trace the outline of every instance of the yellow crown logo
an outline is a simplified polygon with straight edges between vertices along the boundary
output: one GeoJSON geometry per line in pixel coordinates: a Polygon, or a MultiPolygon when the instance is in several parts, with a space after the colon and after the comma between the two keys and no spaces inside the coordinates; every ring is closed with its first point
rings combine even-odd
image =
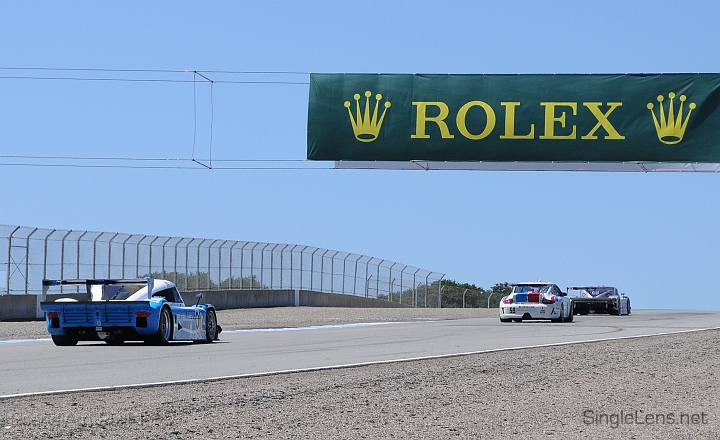
{"type": "Polygon", "coordinates": [[[352,126],[356,139],[362,142],[372,142],[377,138],[387,110],[392,104],[388,101],[385,102],[382,114],[378,121],[378,110],[379,104],[382,99],[382,94],[375,94],[376,103],[371,119],[370,114],[370,98],[372,94],[370,91],[365,91],[365,101],[364,112],[361,113],[360,104],[360,94],[356,93],[354,97],[356,105],[356,115],[354,118],[350,108],[351,104],[350,101],[345,101],[344,105],[348,110],[352,126]]]}
{"type": "Polygon", "coordinates": [[[670,99],[668,108],[667,119],[663,105],[664,98],[661,94],[657,98],[659,105],[659,121],[654,111],[653,112],[654,104],[648,102],[647,107],[651,112],[654,122],[658,138],[662,142],[669,145],[677,144],[681,141],[684,135],[692,110],[696,108],[696,103],[690,103],[688,112],[683,122],[683,109],[686,99],[685,95],[679,95],[680,105],[676,117],[674,111],[674,103],[675,93],[671,92],[667,95],[670,99]]]}

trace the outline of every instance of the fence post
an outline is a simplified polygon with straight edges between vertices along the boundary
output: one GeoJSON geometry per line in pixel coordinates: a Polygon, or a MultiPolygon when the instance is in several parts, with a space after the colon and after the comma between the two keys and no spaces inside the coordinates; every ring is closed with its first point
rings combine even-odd
{"type": "MultiPolygon", "coordinates": [[[[284,252],[288,245],[289,244],[285,244],[280,250],[279,276],[280,280],[279,285],[279,289],[282,289],[283,283],[283,270],[284,256],[284,252]]],[[[271,265],[273,264],[271,261],[271,265]]]]}
{"type": "Polygon", "coordinates": [[[334,263],[335,257],[339,252],[340,251],[335,251],[332,256],[331,259],[331,280],[330,293],[335,293],[334,290],[334,263]]]}
{"type": "Polygon", "coordinates": [[[149,255],[148,272],[148,276],[152,277],[153,270],[152,269],[152,262],[153,248],[154,242],[158,240],[160,238],[159,236],[155,236],[155,238],[150,242],[149,249],[149,255]]]}
{"type": "Polygon", "coordinates": [[[319,291],[323,293],[323,288],[324,268],[324,260],[325,254],[330,250],[325,249],[323,253],[321,255],[321,259],[320,278],[320,287],[319,291]]]}
{"type": "Polygon", "coordinates": [[[392,302],[391,294],[392,288],[394,284],[394,278],[392,278],[392,271],[393,267],[397,264],[397,262],[393,262],[389,269],[389,280],[392,280],[389,284],[388,291],[388,301],[392,302]]]}
{"type": "Polygon", "coordinates": [[[265,250],[269,245],[269,243],[265,243],[265,245],[261,248],[260,253],[261,260],[260,265],[260,273],[259,280],[260,288],[262,289],[264,285],[263,281],[264,279],[264,254],[265,250]]]}
{"type": "Polygon", "coordinates": [[[386,260],[382,259],[378,264],[377,268],[376,287],[376,298],[378,297],[379,293],[379,288],[380,270],[381,266],[384,262],[386,260]]]}
{"type": "Polygon", "coordinates": [[[429,277],[431,274],[432,273],[428,273],[427,277],[426,275],[425,289],[424,308],[427,308],[427,300],[429,288],[429,277]]]}
{"type": "Polygon", "coordinates": [[[187,291],[188,290],[189,282],[189,265],[188,267],[189,261],[189,251],[190,245],[197,239],[195,238],[191,238],[187,245],[186,247],[185,245],[185,280],[184,285],[185,283],[185,289],[183,290],[187,291]]]}
{"type": "Polygon", "coordinates": [[[120,234],[117,231],[110,239],[108,242],[108,277],[106,278],[110,279],[112,278],[111,273],[111,256],[112,244],[113,240],[120,234]]]}
{"type": "Polygon", "coordinates": [[[168,242],[172,237],[166,237],[161,246],[162,251],[161,260],[161,268],[162,278],[164,279],[166,278],[165,263],[165,249],[166,245],[168,242]]]}
{"type": "Polygon", "coordinates": [[[28,278],[29,274],[29,256],[30,242],[30,238],[39,228],[35,227],[26,238],[26,244],[25,267],[25,272],[24,276],[25,280],[25,293],[27,296],[28,292],[29,282],[28,278]]]}
{"type": "Polygon", "coordinates": [[[47,250],[48,240],[51,235],[57,230],[53,229],[49,234],[47,234],[44,240],[44,248],[43,269],[43,279],[47,279],[47,254],[48,254],[47,250]]]}
{"type": "Polygon", "coordinates": [[[310,284],[309,288],[312,292],[313,288],[314,270],[314,256],[316,252],[320,250],[321,249],[315,248],[311,255],[310,280],[310,284]]]}
{"type": "Polygon", "coordinates": [[[140,273],[139,268],[139,263],[140,249],[142,242],[143,241],[144,241],[147,236],[148,235],[143,235],[141,239],[137,242],[136,249],[136,272],[134,278],[138,277],[140,273]]]}
{"type": "Polygon", "coordinates": [[[238,241],[234,241],[232,246],[230,247],[229,254],[229,280],[228,289],[232,289],[232,282],[233,278],[232,271],[232,266],[233,248],[239,243],[238,241]]]}
{"type": "Polygon", "coordinates": [[[254,288],[254,249],[261,243],[257,242],[251,247],[250,251],[251,255],[250,256],[250,289],[254,288]]]}
{"type": "Polygon", "coordinates": [[[342,289],[341,293],[345,294],[345,286],[346,266],[346,260],[351,254],[350,255],[349,252],[343,260],[342,282],[342,289]]]}
{"type": "Polygon", "coordinates": [[[402,304],[403,286],[403,276],[404,272],[407,268],[407,265],[403,265],[403,269],[401,270],[400,277],[400,282],[399,299],[399,303],[402,304]]]}
{"type": "Polygon", "coordinates": [[[12,237],[17,230],[21,228],[18,226],[8,235],[8,246],[7,269],[7,278],[6,282],[7,290],[7,294],[10,294],[11,262],[12,257],[11,253],[12,245],[12,237]]]}
{"type": "Polygon", "coordinates": [[[398,303],[402,305],[403,285],[403,279],[404,271],[406,270],[407,266],[408,265],[403,265],[402,271],[401,269],[400,272],[400,279],[399,292],[399,296],[398,303]]]}
{"type": "Polygon", "coordinates": [[[302,249],[300,251],[300,262],[299,285],[299,289],[303,289],[303,267],[304,269],[303,260],[303,255],[305,250],[309,246],[305,245],[304,245],[302,249]]]}
{"type": "Polygon", "coordinates": [[[355,267],[353,279],[353,296],[357,295],[356,294],[356,289],[357,285],[358,277],[357,269],[359,260],[364,257],[361,255],[355,259],[355,267]]]}
{"type": "Polygon", "coordinates": [[[218,241],[220,240],[216,239],[212,241],[208,247],[208,270],[207,275],[208,279],[207,286],[207,290],[211,290],[211,254],[212,246],[218,241]]]}
{"type": "Polygon", "coordinates": [[[443,286],[442,285],[442,279],[443,279],[445,275],[443,274],[439,280],[438,289],[438,307],[441,308],[441,298],[443,286]]]}
{"type": "Polygon", "coordinates": [[[240,260],[241,258],[240,265],[240,280],[241,282],[240,289],[244,289],[243,281],[243,277],[244,257],[244,249],[249,243],[250,242],[245,242],[245,244],[241,247],[241,251],[240,260]]]}
{"type": "Polygon", "coordinates": [[[178,274],[177,265],[177,250],[179,246],[186,238],[182,237],[175,243],[174,250],[174,266],[173,270],[174,274],[173,278],[173,282],[177,287],[177,278],[178,274]]]}
{"type": "Polygon", "coordinates": [[[96,245],[98,239],[103,235],[104,235],[104,232],[100,232],[96,237],[94,241],[93,242],[93,263],[92,268],[93,266],[92,275],[93,273],[92,278],[95,279],[96,277],[96,267],[97,265],[96,260],[97,256],[96,245]]]}
{"type": "Polygon", "coordinates": [[[128,233],[128,237],[122,242],[122,252],[121,273],[121,278],[125,280],[125,265],[126,257],[125,259],[126,253],[126,244],[130,239],[133,235],[128,233]]]}
{"type": "Polygon", "coordinates": [[[270,282],[269,286],[272,291],[273,287],[273,281],[274,261],[274,251],[276,247],[280,245],[279,244],[275,244],[270,250],[270,282]]]}
{"type": "Polygon", "coordinates": [[[196,276],[196,283],[195,290],[201,290],[199,289],[200,267],[200,251],[202,246],[205,242],[209,240],[210,239],[203,239],[198,245],[197,251],[197,255],[196,276]]]}
{"type": "Polygon", "coordinates": [[[218,283],[217,287],[219,291],[222,281],[222,249],[229,240],[224,240],[222,244],[218,247],[218,283]]]}
{"type": "Polygon", "coordinates": [[[80,273],[80,253],[81,243],[82,237],[89,231],[85,230],[77,239],[76,248],[77,251],[76,256],[76,278],[79,279],[81,278],[80,273]]]}
{"type": "Polygon", "coordinates": [[[415,272],[413,274],[413,295],[412,304],[415,309],[417,306],[417,288],[416,275],[420,270],[418,267],[415,272]]]}
{"type": "MultiPolygon", "coordinates": [[[[60,279],[64,279],[64,248],[65,240],[67,237],[72,231],[73,230],[68,230],[66,234],[63,237],[61,241],[61,270],[60,279]]],[[[61,291],[61,294],[63,290],[61,285],[60,293],[61,291]]],[[[8,281],[8,287],[9,285],[9,279],[8,281]]]]}

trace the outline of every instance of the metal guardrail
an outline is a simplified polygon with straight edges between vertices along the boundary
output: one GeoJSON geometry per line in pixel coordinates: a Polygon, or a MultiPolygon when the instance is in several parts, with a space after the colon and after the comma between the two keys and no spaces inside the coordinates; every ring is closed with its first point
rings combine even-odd
{"type": "Polygon", "coordinates": [[[301,289],[385,299],[419,307],[439,307],[443,274],[374,257],[301,245],[226,240],[144,235],[113,232],[49,229],[4,225],[0,225],[0,294],[41,294],[41,279],[124,278],[151,276],[172,280],[183,291],[234,289],[301,289]]]}

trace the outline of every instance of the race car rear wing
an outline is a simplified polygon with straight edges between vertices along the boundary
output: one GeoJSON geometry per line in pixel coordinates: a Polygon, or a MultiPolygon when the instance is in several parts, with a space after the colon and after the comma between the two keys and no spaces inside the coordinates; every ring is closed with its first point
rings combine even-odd
{"type": "Polygon", "coordinates": [[[577,287],[567,287],[566,291],[573,290],[580,290],[597,289],[601,289],[618,290],[614,287],[610,286],[581,286],[577,287]]]}
{"type": "MultiPolygon", "coordinates": [[[[588,292],[592,290],[596,290],[611,291],[620,296],[624,296],[625,294],[620,292],[617,288],[610,286],[580,286],[578,287],[567,287],[566,291],[569,296],[570,289],[571,290],[585,291],[588,292]]],[[[594,297],[599,294],[594,294],[596,295],[591,295],[594,297]]]]}
{"type": "Polygon", "coordinates": [[[110,297],[108,290],[108,286],[115,285],[147,285],[147,291],[148,299],[151,299],[154,282],[153,278],[146,277],[138,279],[78,279],[52,280],[44,279],[42,282],[43,286],[42,301],[45,301],[49,288],[53,286],[86,286],[86,292],[88,296],[88,300],[92,299],[91,287],[97,285],[102,285],[102,300],[109,301],[110,297]]]}
{"type": "Polygon", "coordinates": [[[553,283],[552,282],[538,281],[530,281],[526,282],[508,283],[503,283],[502,286],[505,287],[514,287],[520,285],[544,285],[542,286],[548,285],[552,285],[553,283]]]}

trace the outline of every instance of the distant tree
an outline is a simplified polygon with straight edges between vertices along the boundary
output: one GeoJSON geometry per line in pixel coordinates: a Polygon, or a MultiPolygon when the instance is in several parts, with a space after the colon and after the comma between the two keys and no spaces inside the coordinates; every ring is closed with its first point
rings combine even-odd
{"type": "Polygon", "coordinates": [[[177,286],[180,291],[196,291],[226,289],[267,289],[268,287],[264,285],[258,280],[256,275],[247,276],[241,278],[237,277],[227,278],[218,284],[210,278],[208,273],[203,272],[187,274],[176,272],[154,272],[142,276],[149,276],[153,278],[164,279],[172,282],[177,286]]]}
{"type": "Polygon", "coordinates": [[[465,308],[484,308],[488,307],[488,298],[490,308],[497,308],[501,298],[509,293],[510,289],[507,283],[497,283],[490,289],[484,289],[473,284],[465,283],[461,283],[454,280],[443,280],[441,297],[442,307],[453,308],[458,308],[463,307],[463,295],[465,298],[465,308]]]}
{"type": "Polygon", "coordinates": [[[258,280],[256,275],[252,275],[244,277],[240,278],[236,277],[229,278],[225,280],[220,283],[220,289],[267,289],[268,287],[264,285],[258,280]]]}
{"type": "Polygon", "coordinates": [[[495,308],[499,307],[500,302],[501,298],[510,294],[511,290],[511,286],[507,283],[496,283],[489,291],[493,293],[490,299],[490,307],[495,308]]]}

